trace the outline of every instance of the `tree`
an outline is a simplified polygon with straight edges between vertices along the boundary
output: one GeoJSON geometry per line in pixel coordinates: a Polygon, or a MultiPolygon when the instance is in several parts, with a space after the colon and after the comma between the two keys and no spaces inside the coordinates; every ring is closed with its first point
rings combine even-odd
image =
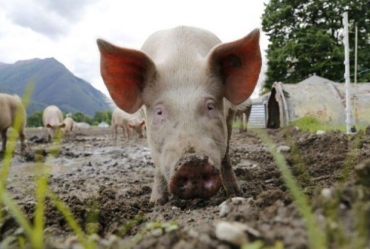
{"type": "Polygon", "coordinates": [[[30,127],[38,127],[43,126],[42,119],[43,111],[37,111],[30,115],[28,115],[27,120],[27,126],[30,127]]]}
{"type": "Polygon", "coordinates": [[[370,82],[370,53],[367,51],[370,44],[370,6],[366,6],[363,0],[334,0],[330,1],[320,0],[270,0],[269,4],[265,4],[265,11],[262,17],[262,24],[263,30],[269,37],[270,42],[267,52],[268,66],[266,77],[265,88],[270,89],[274,82],[297,83],[314,74],[327,78],[334,81],[343,81],[344,67],[343,63],[344,59],[344,48],[342,40],[342,29],[343,31],[342,16],[343,12],[348,8],[348,14],[350,22],[349,27],[349,37],[351,53],[350,56],[351,73],[354,73],[354,63],[355,23],[357,23],[359,36],[358,45],[358,72],[363,72],[358,77],[358,82],[370,82]]]}
{"type": "Polygon", "coordinates": [[[96,122],[98,124],[102,122],[106,122],[106,123],[110,124],[112,113],[112,111],[98,111],[96,112],[95,113],[95,114],[93,118],[94,122],[96,122]]]}
{"type": "Polygon", "coordinates": [[[76,112],[78,113],[73,113],[72,115],[72,119],[76,122],[84,122],[90,124],[92,124],[93,121],[92,118],[80,112],[76,112]]]}

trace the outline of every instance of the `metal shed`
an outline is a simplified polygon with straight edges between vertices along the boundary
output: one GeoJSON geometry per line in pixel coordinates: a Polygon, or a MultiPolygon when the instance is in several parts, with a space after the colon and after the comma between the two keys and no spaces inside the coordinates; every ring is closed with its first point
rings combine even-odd
{"type": "Polygon", "coordinates": [[[265,94],[256,99],[252,99],[252,104],[251,111],[248,122],[248,128],[266,128],[267,112],[267,103],[269,96],[269,94],[265,94]]]}
{"type": "MultiPolygon", "coordinates": [[[[297,84],[292,84],[274,83],[271,92],[268,102],[267,109],[268,116],[267,123],[267,128],[276,128],[286,126],[290,122],[303,117],[308,116],[314,117],[330,124],[344,124],[346,116],[345,113],[345,85],[341,83],[336,83],[327,79],[315,75],[297,84]]],[[[352,114],[355,124],[359,124],[370,125],[370,83],[360,83],[355,85],[351,84],[353,114],[352,114]]]]}

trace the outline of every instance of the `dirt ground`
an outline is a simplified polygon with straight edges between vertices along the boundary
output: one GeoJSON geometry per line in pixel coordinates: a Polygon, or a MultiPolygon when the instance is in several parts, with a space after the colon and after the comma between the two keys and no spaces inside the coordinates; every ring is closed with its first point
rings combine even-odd
{"type": "MultiPolygon", "coordinates": [[[[268,149],[252,130],[241,134],[236,130],[233,134],[231,142],[231,159],[240,184],[244,193],[243,199],[231,199],[225,196],[222,190],[215,196],[208,200],[198,199],[187,201],[172,198],[165,206],[155,206],[149,202],[153,179],[154,167],[146,140],[136,138],[129,140],[121,138],[116,142],[112,140],[111,130],[107,128],[91,128],[77,131],[71,136],[65,139],[58,154],[55,158],[51,156],[52,148],[44,139],[44,131],[36,129],[27,129],[29,155],[23,159],[17,152],[14,156],[7,184],[8,191],[32,221],[36,201],[34,197],[35,180],[42,170],[48,169],[51,173],[49,186],[69,207],[77,221],[89,236],[89,240],[95,240],[98,248],[239,248],[240,243],[255,243],[259,241],[267,248],[279,248],[279,242],[286,248],[310,248],[308,233],[303,220],[284,182],[276,163],[268,149]],[[231,242],[216,231],[221,221],[226,221],[243,227],[242,234],[231,242]],[[44,162],[46,166],[42,167],[34,162],[44,162]]],[[[365,131],[350,136],[337,132],[330,132],[320,135],[300,131],[295,128],[290,128],[266,131],[282,152],[290,168],[310,202],[316,219],[327,239],[328,248],[370,248],[370,160],[370,134],[370,127],[365,131]]],[[[82,248],[64,218],[47,197],[46,204],[46,229],[47,248],[82,248]]],[[[16,239],[25,235],[5,207],[2,212],[4,216],[0,223],[0,240],[7,241],[9,248],[19,248],[16,239]]]]}

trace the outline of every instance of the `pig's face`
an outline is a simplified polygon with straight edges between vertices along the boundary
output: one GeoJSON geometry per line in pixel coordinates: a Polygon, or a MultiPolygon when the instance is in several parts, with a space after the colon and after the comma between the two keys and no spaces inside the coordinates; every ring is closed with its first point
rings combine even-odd
{"type": "Polygon", "coordinates": [[[60,124],[52,125],[48,123],[46,126],[49,130],[49,134],[52,139],[57,138],[58,140],[63,133],[63,129],[65,128],[65,124],[64,123],[60,124]]]}
{"type": "Polygon", "coordinates": [[[146,108],[146,124],[148,141],[156,168],[155,181],[152,192],[151,201],[163,200],[168,191],[184,199],[201,197],[207,198],[217,193],[222,183],[228,189],[231,181],[235,181],[228,165],[224,167],[228,143],[228,133],[225,115],[224,98],[237,106],[251,95],[257,82],[261,65],[259,46],[259,31],[255,30],[242,39],[230,43],[220,44],[219,39],[207,31],[186,27],[179,28],[158,32],[151,36],[144,45],[142,51],[120,48],[99,39],[98,44],[101,55],[101,74],[112,98],[121,109],[129,113],[134,113],[144,104],[146,108]]]}
{"type": "Polygon", "coordinates": [[[145,120],[143,120],[139,122],[130,123],[130,122],[127,124],[128,128],[135,132],[138,136],[139,138],[143,138],[145,135],[145,120]]]}
{"type": "Polygon", "coordinates": [[[174,77],[168,78],[168,74],[161,74],[161,69],[152,85],[144,91],[144,102],[147,108],[147,134],[152,156],[154,161],[169,184],[170,192],[184,199],[199,197],[211,196],[217,192],[221,185],[219,174],[222,160],[225,154],[227,134],[224,110],[223,95],[219,88],[212,87],[212,85],[219,84],[215,78],[207,77],[207,72],[196,72],[194,67],[192,77],[174,77]],[[174,78],[180,81],[175,84],[168,82],[174,78]],[[202,175],[202,179],[196,179],[197,175],[202,175]],[[198,172],[194,175],[190,175],[190,172],[198,172]]]}

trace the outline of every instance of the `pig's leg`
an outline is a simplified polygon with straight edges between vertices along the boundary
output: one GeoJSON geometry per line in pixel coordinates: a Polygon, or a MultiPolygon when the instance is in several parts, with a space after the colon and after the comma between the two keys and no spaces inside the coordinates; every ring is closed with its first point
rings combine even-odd
{"type": "Polygon", "coordinates": [[[6,146],[7,140],[7,129],[5,129],[1,131],[2,143],[2,148],[1,152],[4,153],[5,153],[6,146]]]}
{"type": "Polygon", "coordinates": [[[252,107],[250,107],[252,106],[248,107],[245,113],[246,117],[246,124],[245,131],[247,131],[247,127],[248,125],[249,119],[251,112],[252,107]]]}
{"type": "Polygon", "coordinates": [[[123,130],[125,139],[128,139],[128,128],[126,123],[123,127],[123,130]]]}
{"type": "Polygon", "coordinates": [[[232,131],[232,121],[235,114],[235,110],[229,109],[228,115],[226,120],[227,122],[228,137],[227,140],[227,147],[225,156],[222,162],[221,169],[221,176],[223,185],[227,195],[230,196],[241,196],[242,194],[240,187],[238,183],[230,161],[229,154],[229,144],[232,131]]]}
{"type": "Polygon", "coordinates": [[[117,138],[117,125],[115,124],[114,123],[112,127],[113,133],[113,138],[116,142],[117,138]]]}
{"type": "Polygon", "coordinates": [[[47,142],[51,142],[51,137],[52,139],[51,132],[51,128],[46,128],[46,132],[47,142]]]}
{"type": "Polygon", "coordinates": [[[168,196],[169,196],[168,190],[167,183],[164,177],[161,173],[158,167],[155,171],[154,182],[151,194],[150,201],[155,203],[156,204],[164,205],[168,200],[168,196]]]}
{"type": "Polygon", "coordinates": [[[22,127],[19,132],[19,135],[21,143],[21,154],[24,155],[25,153],[26,145],[25,141],[26,139],[25,135],[24,130],[22,127]]]}
{"type": "MultiPolygon", "coordinates": [[[[243,113],[238,111],[239,112],[236,112],[235,116],[236,116],[239,123],[239,132],[242,133],[243,131],[243,113]]],[[[232,126],[232,123],[231,124],[232,126]]],[[[229,131],[229,128],[228,129],[229,131]]]]}

